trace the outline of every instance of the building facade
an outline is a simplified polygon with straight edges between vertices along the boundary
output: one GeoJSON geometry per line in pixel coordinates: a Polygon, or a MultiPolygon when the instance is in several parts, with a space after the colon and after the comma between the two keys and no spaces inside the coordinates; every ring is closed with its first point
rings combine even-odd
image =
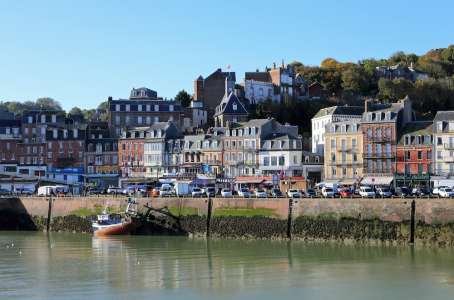
{"type": "Polygon", "coordinates": [[[324,154],[324,167],[325,181],[330,181],[349,186],[357,184],[361,181],[363,174],[363,134],[360,127],[360,122],[355,120],[356,121],[348,121],[344,122],[330,123],[326,126],[324,154]]]}
{"type": "Polygon", "coordinates": [[[363,115],[361,123],[361,127],[363,135],[363,159],[364,167],[362,184],[379,185],[388,185],[393,182],[396,169],[396,165],[397,139],[400,133],[400,129],[408,123],[413,121],[413,113],[410,99],[408,97],[395,103],[388,105],[370,105],[366,102],[366,110],[363,115]]]}
{"type": "Polygon", "coordinates": [[[232,91],[228,94],[224,95],[224,96],[220,103],[216,108],[215,115],[214,114],[215,122],[215,127],[226,127],[230,123],[234,123],[243,122],[247,121],[248,113],[242,102],[238,98],[232,91]]]}
{"type": "Polygon", "coordinates": [[[321,109],[311,120],[312,138],[312,152],[320,155],[324,155],[324,148],[326,125],[330,123],[334,123],[338,122],[347,121],[361,120],[364,109],[363,107],[353,106],[334,106],[321,109]]]}
{"type": "Polygon", "coordinates": [[[433,122],[434,151],[434,171],[435,175],[445,179],[447,179],[454,175],[454,111],[438,111],[433,122]]]}
{"type": "Polygon", "coordinates": [[[17,154],[19,149],[18,146],[21,140],[21,121],[12,119],[0,119],[0,163],[13,162],[17,162],[18,158],[17,154]]]}
{"type": "Polygon", "coordinates": [[[113,100],[110,96],[108,100],[108,120],[111,131],[112,137],[120,137],[122,132],[131,128],[149,126],[156,123],[170,121],[175,123],[179,127],[183,125],[184,112],[180,103],[176,101],[164,100],[161,98],[157,98],[157,94],[155,91],[145,88],[138,89],[133,89],[129,99],[123,99],[113,100]]]}
{"type": "Polygon", "coordinates": [[[430,179],[432,171],[433,145],[433,141],[432,132],[433,122],[417,121],[408,123],[402,128],[399,140],[397,146],[397,161],[395,178],[396,186],[423,186],[430,187],[430,179]]]}

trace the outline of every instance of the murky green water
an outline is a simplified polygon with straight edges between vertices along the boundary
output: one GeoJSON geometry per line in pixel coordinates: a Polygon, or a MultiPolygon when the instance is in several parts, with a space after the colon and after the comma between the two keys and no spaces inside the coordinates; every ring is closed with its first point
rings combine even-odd
{"type": "Polygon", "coordinates": [[[217,241],[193,240],[181,237],[166,237],[130,236],[108,239],[93,238],[89,235],[56,233],[49,236],[43,233],[0,232],[0,299],[193,299],[338,299],[454,299],[454,251],[449,249],[411,249],[406,247],[354,246],[344,246],[329,244],[308,244],[301,242],[253,241],[217,241]]]}

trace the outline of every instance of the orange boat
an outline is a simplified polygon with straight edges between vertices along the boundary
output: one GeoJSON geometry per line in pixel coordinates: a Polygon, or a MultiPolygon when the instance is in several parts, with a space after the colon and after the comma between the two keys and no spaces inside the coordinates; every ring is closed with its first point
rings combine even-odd
{"type": "Polygon", "coordinates": [[[118,214],[113,215],[109,215],[105,209],[102,214],[98,215],[96,221],[92,223],[92,228],[95,236],[120,235],[130,234],[132,232],[138,227],[139,221],[132,217],[136,216],[137,210],[136,208],[137,204],[134,200],[128,200],[128,204],[125,213],[127,217],[123,218],[118,214]]]}

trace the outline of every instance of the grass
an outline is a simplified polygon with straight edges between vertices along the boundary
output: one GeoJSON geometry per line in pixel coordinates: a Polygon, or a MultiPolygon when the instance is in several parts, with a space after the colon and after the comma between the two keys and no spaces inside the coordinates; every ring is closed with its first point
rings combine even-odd
{"type": "Polygon", "coordinates": [[[246,217],[263,216],[268,217],[272,217],[276,215],[273,209],[263,208],[220,208],[215,210],[213,215],[216,216],[231,216],[246,217]]]}
{"type": "Polygon", "coordinates": [[[182,207],[181,209],[177,207],[170,207],[169,210],[172,215],[177,216],[197,215],[198,215],[198,209],[196,208],[186,207],[182,207]]]}
{"type": "MultiPolygon", "coordinates": [[[[76,210],[70,212],[70,215],[76,215],[74,216],[84,217],[101,214],[103,212],[104,208],[104,207],[99,205],[95,205],[94,209],[88,208],[80,208],[76,210]]],[[[109,206],[106,210],[108,214],[118,213],[122,212],[122,210],[118,208],[109,206]]]]}

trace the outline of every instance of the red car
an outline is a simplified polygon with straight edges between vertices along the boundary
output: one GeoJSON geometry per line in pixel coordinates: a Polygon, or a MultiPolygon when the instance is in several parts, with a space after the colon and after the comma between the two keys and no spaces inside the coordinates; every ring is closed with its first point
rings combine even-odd
{"type": "Polygon", "coordinates": [[[349,197],[352,195],[351,191],[347,189],[344,189],[340,191],[340,197],[344,198],[349,197]]]}

